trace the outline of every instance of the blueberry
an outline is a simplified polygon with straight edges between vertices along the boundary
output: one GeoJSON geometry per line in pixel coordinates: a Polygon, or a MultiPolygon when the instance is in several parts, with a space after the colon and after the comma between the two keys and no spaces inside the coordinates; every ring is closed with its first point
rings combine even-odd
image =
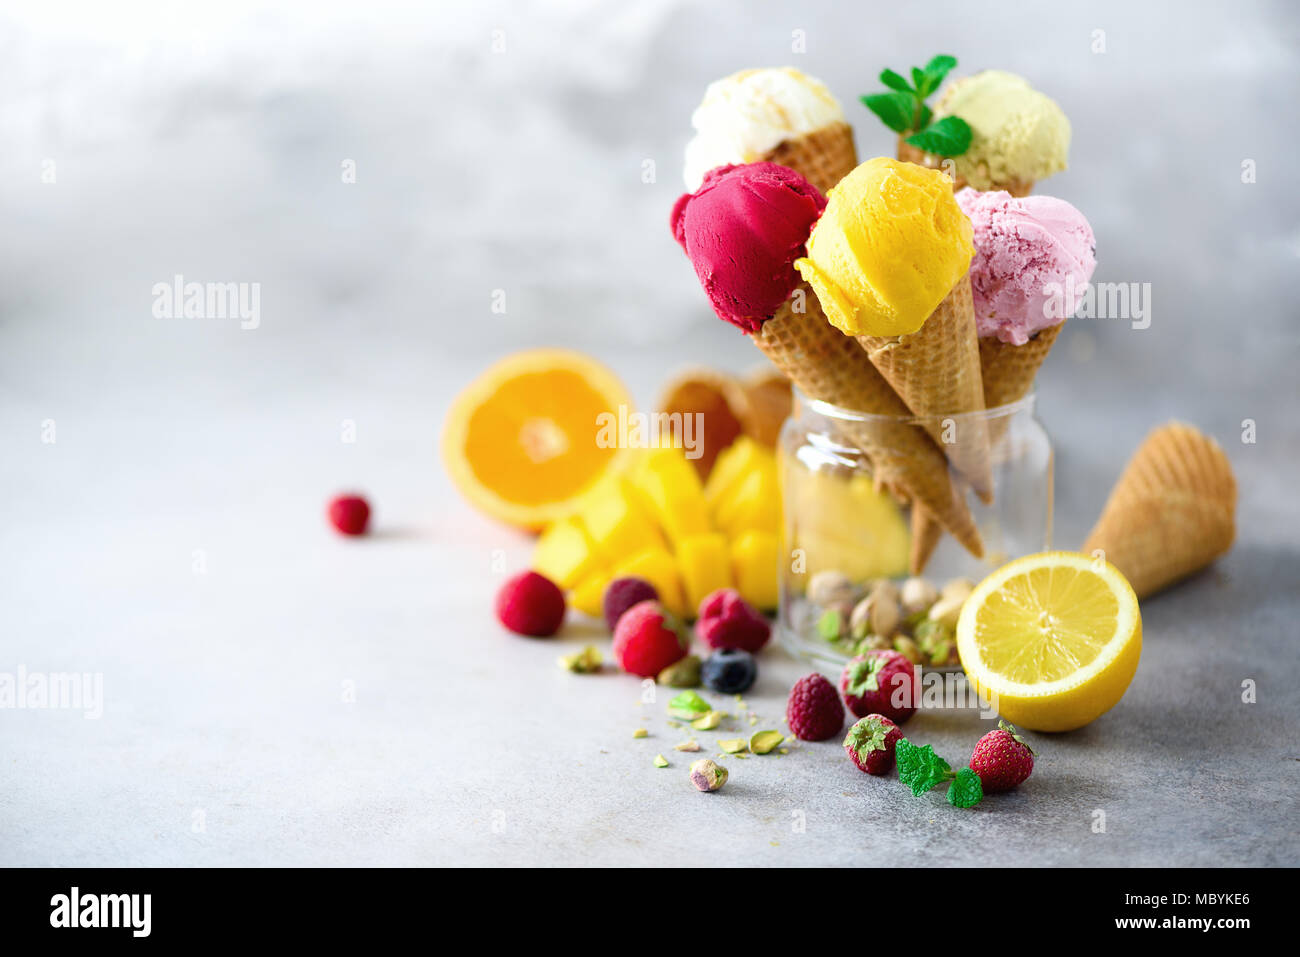
{"type": "Polygon", "coordinates": [[[757,676],[757,665],[753,656],[748,652],[736,649],[718,650],[703,662],[701,670],[701,680],[706,687],[716,692],[732,694],[744,692],[752,686],[757,676]]]}

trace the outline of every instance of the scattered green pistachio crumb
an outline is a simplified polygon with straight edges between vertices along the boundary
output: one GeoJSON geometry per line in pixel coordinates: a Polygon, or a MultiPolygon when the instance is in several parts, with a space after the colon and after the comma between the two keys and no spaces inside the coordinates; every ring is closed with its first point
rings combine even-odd
{"type": "Polygon", "coordinates": [[[693,691],[685,691],[673,698],[669,703],[668,712],[671,716],[688,721],[692,721],[706,714],[711,710],[709,704],[697,693],[693,691]]]}
{"type": "Polygon", "coordinates": [[[648,737],[648,733],[647,729],[643,728],[636,728],[633,733],[633,737],[636,739],[640,739],[648,737]]]}
{"type": "Polygon", "coordinates": [[[656,768],[664,768],[669,767],[669,762],[662,754],[658,754],[654,759],[653,763],[656,768]]]}
{"type": "Polygon", "coordinates": [[[778,731],[760,731],[751,736],[749,743],[749,750],[755,754],[767,754],[784,741],[784,736],[778,731]]]}
{"type": "Polygon", "coordinates": [[[748,743],[742,738],[719,740],[718,745],[726,754],[737,754],[748,749],[748,743]]]}
{"type": "Polygon", "coordinates": [[[563,656],[558,659],[559,666],[571,672],[579,674],[586,674],[595,673],[601,670],[603,661],[600,651],[593,645],[587,645],[579,652],[563,656]]]}
{"type": "Polygon", "coordinates": [[[684,752],[695,752],[700,750],[700,746],[694,739],[690,739],[674,746],[674,750],[684,752]]]}
{"type": "Polygon", "coordinates": [[[711,710],[704,715],[692,721],[691,726],[697,730],[712,730],[717,728],[726,714],[719,711],[711,710]]]}
{"type": "Polygon", "coordinates": [[[789,748],[782,747],[777,750],[780,755],[785,755],[789,754],[789,748]]]}

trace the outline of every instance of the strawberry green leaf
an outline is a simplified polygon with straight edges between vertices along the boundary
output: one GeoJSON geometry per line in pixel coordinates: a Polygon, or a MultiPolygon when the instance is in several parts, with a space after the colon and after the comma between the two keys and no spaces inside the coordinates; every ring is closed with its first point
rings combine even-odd
{"type": "Polygon", "coordinates": [[[909,92],[894,92],[868,95],[861,98],[862,102],[884,122],[886,126],[898,133],[902,133],[912,128],[916,98],[909,92]]]}
{"type": "Polygon", "coordinates": [[[943,118],[919,132],[907,137],[906,142],[928,153],[949,157],[964,154],[970,146],[972,133],[969,125],[959,117],[950,116],[943,118]]]}

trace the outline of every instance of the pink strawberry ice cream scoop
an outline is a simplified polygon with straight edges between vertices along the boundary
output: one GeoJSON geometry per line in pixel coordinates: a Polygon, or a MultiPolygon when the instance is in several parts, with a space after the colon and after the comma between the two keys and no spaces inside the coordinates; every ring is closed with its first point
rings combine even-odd
{"type": "Polygon", "coordinates": [[[718,316],[749,333],[756,332],[781,306],[801,280],[792,263],[804,254],[810,231],[826,205],[826,198],[799,174],[775,163],[759,163],[718,167],[708,173],[696,193],[683,195],[674,206],[671,223],[673,234],[685,250],[718,316]]]}
{"type": "Polygon", "coordinates": [[[1076,309],[1096,266],[1094,233],[1085,217],[1067,201],[1047,196],[1017,198],[1004,191],[980,192],[967,187],[956,194],[956,200],[973,225],[975,250],[970,275],[978,335],[1020,346],[1036,333],[1068,319],[1076,309]]]}

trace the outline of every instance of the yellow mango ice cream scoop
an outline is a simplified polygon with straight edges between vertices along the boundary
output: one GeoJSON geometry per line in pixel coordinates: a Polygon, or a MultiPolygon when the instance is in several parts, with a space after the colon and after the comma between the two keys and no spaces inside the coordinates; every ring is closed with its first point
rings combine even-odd
{"type": "Polygon", "coordinates": [[[829,192],[828,203],[807,244],[807,256],[794,262],[802,277],[812,286],[832,325],[853,336],[900,336],[915,333],[968,271],[974,252],[972,225],[953,197],[952,181],[942,172],[880,156],[861,164],[829,192]]]}

